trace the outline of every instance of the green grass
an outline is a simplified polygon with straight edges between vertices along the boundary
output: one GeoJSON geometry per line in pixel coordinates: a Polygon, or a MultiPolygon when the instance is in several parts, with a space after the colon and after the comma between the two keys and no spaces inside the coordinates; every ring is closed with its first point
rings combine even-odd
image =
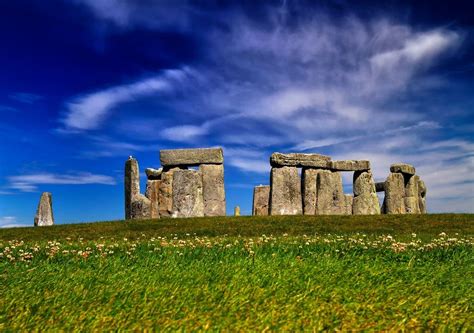
{"type": "Polygon", "coordinates": [[[296,217],[168,219],[150,221],[114,222],[0,230],[0,331],[139,329],[168,330],[326,330],[473,330],[474,215],[447,215],[354,217],[296,217]]]}

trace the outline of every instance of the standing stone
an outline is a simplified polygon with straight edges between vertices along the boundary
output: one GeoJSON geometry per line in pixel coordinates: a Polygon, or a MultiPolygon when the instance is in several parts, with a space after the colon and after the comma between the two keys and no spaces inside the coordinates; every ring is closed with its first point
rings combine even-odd
{"type": "Polygon", "coordinates": [[[178,170],[183,170],[179,166],[174,168],[165,168],[161,174],[161,181],[159,185],[158,199],[159,205],[159,212],[160,216],[171,216],[173,211],[173,176],[174,172],[178,170]]]}
{"type": "Polygon", "coordinates": [[[240,206],[235,206],[234,211],[234,216],[241,216],[240,210],[240,206]]]}
{"type": "Polygon", "coordinates": [[[202,177],[200,172],[193,170],[177,170],[173,172],[172,191],[173,217],[200,217],[204,216],[203,188],[202,177]]]}
{"type": "Polygon", "coordinates": [[[265,216],[269,215],[270,188],[270,186],[269,186],[259,185],[261,186],[257,186],[254,188],[253,199],[253,207],[252,211],[254,216],[265,216]]]}
{"type": "Polygon", "coordinates": [[[380,214],[380,204],[378,198],[376,194],[376,189],[372,174],[370,171],[357,171],[354,173],[353,188],[354,193],[353,208],[353,215],[375,215],[380,214]]]}
{"type": "Polygon", "coordinates": [[[195,149],[185,149],[163,150],[160,151],[160,157],[161,165],[170,167],[173,166],[197,166],[201,164],[223,164],[224,161],[223,156],[223,152],[222,148],[197,148],[195,149]]]}
{"type": "Polygon", "coordinates": [[[130,218],[133,219],[146,219],[150,218],[151,213],[150,208],[151,210],[151,204],[150,199],[149,199],[142,194],[137,194],[139,195],[134,196],[131,204],[130,213],[130,218]]]}
{"type": "Polygon", "coordinates": [[[405,195],[404,176],[400,173],[390,173],[385,182],[385,187],[384,210],[385,214],[403,214],[406,212],[404,199],[405,195]]]}
{"type": "Polygon", "coordinates": [[[40,198],[36,213],[34,220],[34,226],[49,226],[54,224],[54,221],[52,205],[52,194],[48,192],[43,192],[40,198]]]}
{"type": "Polygon", "coordinates": [[[139,194],[140,194],[139,169],[137,160],[130,156],[128,160],[126,161],[125,166],[124,182],[125,198],[125,218],[130,220],[131,216],[131,209],[133,198],[139,194]]]}
{"type": "Polygon", "coordinates": [[[307,168],[303,168],[302,173],[302,183],[303,209],[304,215],[316,215],[317,193],[317,179],[320,169],[307,168]]]}
{"type": "Polygon", "coordinates": [[[317,194],[316,215],[343,215],[347,213],[346,202],[346,198],[344,194],[341,174],[338,172],[333,172],[329,170],[320,170],[317,179],[317,194]]]}
{"type": "Polygon", "coordinates": [[[199,169],[202,175],[204,208],[204,216],[226,216],[226,203],[224,183],[224,165],[200,164],[199,169]]]}
{"type": "Polygon", "coordinates": [[[418,179],[418,186],[419,194],[418,192],[419,206],[419,210],[421,214],[425,214],[427,213],[426,204],[426,194],[427,190],[424,181],[419,178],[418,179]]]}
{"type": "Polygon", "coordinates": [[[158,218],[160,217],[159,210],[159,199],[158,201],[159,194],[159,189],[161,181],[162,180],[150,180],[150,178],[147,182],[146,194],[145,195],[150,201],[150,218],[158,218]]]}
{"type": "Polygon", "coordinates": [[[405,203],[406,213],[411,214],[416,214],[420,213],[419,204],[419,192],[418,185],[419,177],[415,175],[411,176],[405,175],[405,183],[406,181],[405,189],[405,203]]]}
{"type": "Polygon", "coordinates": [[[296,167],[288,167],[272,167],[271,172],[270,215],[302,215],[302,210],[301,181],[296,167]]]}
{"type": "Polygon", "coordinates": [[[345,194],[345,198],[346,208],[345,215],[352,215],[353,213],[353,201],[354,197],[353,196],[349,194],[345,194]]]}

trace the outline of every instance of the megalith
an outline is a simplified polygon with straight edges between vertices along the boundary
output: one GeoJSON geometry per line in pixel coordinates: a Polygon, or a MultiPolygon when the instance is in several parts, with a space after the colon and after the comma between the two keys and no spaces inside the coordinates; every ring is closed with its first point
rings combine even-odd
{"type": "Polygon", "coordinates": [[[131,216],[131,209],[133,198],[139,194],[140,194],[139,169],[137,160],[130,156],[128,160],[126,161],[125,166],[124,184],[125,198],[125,218],[130,220],[131,216]]]}
{"type": "Polygon", "coordinates": [[[404,202],[405,193],[404,176],[400,173],[395,173],[391,172],[387,178],[385,182],[385,187],[384,209],[384,213],[389,214],[404,214],[406,210],[405,207],[405,200],[404,202]]]}
{"type": "Polygon", "coordinates": [[[300,177],[298,173],[298,169],[295,167],[284,166],[282,167],[273,167],[271,170],[271,182],[270,205],[270,215],[301,215],[303,211],[302,208],[301,183],[300,177]]]}
{"type": "Polygon", "coordinates": [[[340,172],[333,172],[329,170],[320,170],[317,179],[317,192],[316,215],[345,215],[348,211],[346,207],[346,197],[343,190],[342,178],[340,172]]]}
{"type": "Polygon", "coordinates": [[[192,149],[183,149],[161,150],[160,153],[160,162],[163,167],[188,166],[198,166],[202,164],[223,164],[223,152],[222,148],[196,148],[192,149]]]}
{"type": "Polygon", "coordinates": [[[419,183],[419,176],[415,175],[409,175],[411,176],[404,175],[405,181],[406,182],[405,189],[405,205],[406,213],[411,214],[420,214],[419,201],[419,191],[418,187],[419,183]]]}
{"type": "Polygon", "coordinates": [[[159,190],[161,182],[161,180],[157,179],[150,179],[150,177],[147,173],[148,178],[147,183],[146,192],[145,196],[150,200],[150,218],[160,218],[159,209],[159,190]]]}
{"type": "Polygon", "coordinates": [[[253,201],[252,214],[255,216],[265,216],[269,215],[270,188],[270,186],[266,185],[267,186],[261,185],[260,186],[256,186],[254,189],[253,196],[253,201]]]}
{"type": "Polygon", "coordinates": [[[284,154],[276,152],[271,155],[270,159],[270,163],[272,167],[285,167],[283,166],[292,167],[301,167],[324,168],[330,168],[331,158],[328,156],[317,154],[291,153],[284,154]]]}
{"type": "Polygon", "coordinates": [[[371,171],[355,171],[353,179],[353,190],[354,194],[353,205],[353,209],[352,211],[354,215],[373,215],[380,214],[380,206],[378,198],[376,192],[376,188],[371,171]]]}
{"type": "Polygon", "coordinates": [[[202,176],[202,186],[204,206],[204,216],[226,216],[226,201],[224,183],[224,168],[223,164],[200,164],[199,169],[202,176]]]}
{"type": "Polygon", "coordinates": [[[318,196],[317,185],[317,179],[320,169],[310,168],[303,168],[302,173],[302,187],[303,207],[303,211],[304,215],[316,215],[317,194],[318,196]]]}
{"type": "Polygon", "coordinates": [[[52,205],[52,194],[48,192],[43,192],[40,198],[36,213],[34,220],[34,226],[50,226],[54,224],[53,210],[52,205]]]}
{"type": "Polygon", "coordinates": [[[181,167],[173,167],[171,168],[165,167],[161,175],[161,181],[159,185],[158,197],[159,207],[159,212],[160,216],[171,216],[173,212],[173,175],[175,171],[184,169],[181,167]]]}
{"type": "Polygon", "coordinates": [[[203,187],[202,177],[200,171],[190,170],[177,170],[173,172],[172,189],[172,193],[173,217],[200,217],[204,216],[203,187]]]}

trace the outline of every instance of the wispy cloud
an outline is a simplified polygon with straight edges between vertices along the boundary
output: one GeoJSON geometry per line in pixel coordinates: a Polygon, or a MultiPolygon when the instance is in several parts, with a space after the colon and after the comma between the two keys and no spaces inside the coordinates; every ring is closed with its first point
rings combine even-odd
{"type": "Polygon", "coordinates": [[[0,228],[7,228],[20,227],[24,227],[29,226],[24,224],[18,223],[17,218],[14,216],[1,216],[0,219],[0,228]]]}
{"type": "Polygon", "coordinates": [[[19,102],[26,104],[32,104],[44,98],[43,97],[43,96],[31,93],[19,92],[18,92],[10,95],[8,96],[12,99],[19,102]]]}
{"type": "Polygon", "coordinates": [[[186,75],[186,69],[181,70],[169,70],[150,78],[142,79],[132,83],[112,87],[86,95],[78,97],[67,103],[67,111],[62,121],[65,127],[63,130],[78,131],[97,129],[106,118],[111,110],[121,104],[127,102],[159,92],[170,92],[173,88],[173,82],[182,80],[186,75]]]}
{"type": "Polygon", "coordinates": [[[92,184],[115,185],[116,183],[115,179],[109,176],[84,172],[78,172],[80,173],[65,175],[61,174],[43,173],[32,174],[13,176],[8,177],[9,184],[9,188],[19,190],[25,192],[31,192],[36,190],[38,185],[77,185],[92,184]]]}

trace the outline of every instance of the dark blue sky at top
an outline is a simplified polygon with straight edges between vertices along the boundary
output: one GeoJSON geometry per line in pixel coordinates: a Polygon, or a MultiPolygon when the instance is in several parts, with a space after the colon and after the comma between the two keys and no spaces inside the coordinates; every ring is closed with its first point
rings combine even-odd
{"type": "MultiPolygon", "coordinates": [[[[417,165],[420,174],[434,190],[431,211],[473,211],[474,155],[473,122],[474,90],[474,8],[470,2],[372,1],[189,1],[19,1],[0,3],[0,154],[0,225],[31,224],[40,191],[52,191],[58,223],[122,218],[123,212],[123,163],[129,155],[137,156],[141,169],[159,166],[158,149],[223,145],[225,150],[228,212],[236,205],[241,205],[245,214],[251,211],[252,186],[268,182],[268,156],[273,151],[298,151],[326,153],[339,158],[367,158],[372,160],[376,178],[382,180],[388,172],[387,166],[402,159],[417,165]]],[[[345,180],[347,192],[351,190],[349,175],[345,180]]]]}

